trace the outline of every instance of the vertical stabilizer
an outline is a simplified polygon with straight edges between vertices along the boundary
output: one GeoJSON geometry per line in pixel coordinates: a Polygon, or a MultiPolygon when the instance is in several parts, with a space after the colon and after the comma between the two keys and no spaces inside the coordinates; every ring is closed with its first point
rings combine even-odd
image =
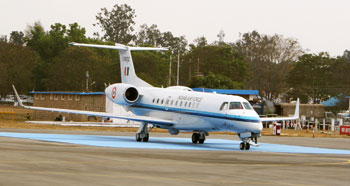
{"type": "Polygon", "coordinates": [[[151,87],[151,85],[139,78],[137,76],[135,72],[135,71],[131,54],[129,47],[127,50],[119,50],[120,59],[121,77],[121,82],[124,83],[135,85],[137,87],[151,87]]]}
{"type": "Polygon", "coordinates": [[[298,97],[297,99],[296,106],[294,116],[294,118],[299,118],[299,113],[300,101],[298,97]]]}
{"type": "Polygon", "coordinates": [[[163,51],[168,50],[167,48],[163,48],[143,47],[130,47],[120,44],[115,44],[115,46],[107,45],[86,44],[76,43],[70,43],[71,45],[76,46],[81,46],[99,48],[103,48],[119,50],[120,60],[121,75],[121,79],[122,83],[125,83],[134,85],[137,87],[151,87],[151,85],[141,79],[137,77],[134,67],[131,55],[131,51],[133,50],[140,51],[146,50],[159,51],[163,51]]]}

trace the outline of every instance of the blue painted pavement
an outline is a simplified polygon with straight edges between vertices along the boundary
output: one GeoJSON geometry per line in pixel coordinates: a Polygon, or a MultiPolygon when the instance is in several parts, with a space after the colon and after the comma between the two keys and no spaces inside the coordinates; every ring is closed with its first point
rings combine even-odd
{"type": "MultiPolygon", "coordinates": [[[[152,137],[150,137],[149,142],[136,142],[135,137],[127,136],[110,136],[88,135],[77,135],[55,134],[27,133],[20,133],[0,132],[0,136],[7,137],[30,139],[54,142],[58,142],[83,145],[119,148],[129,148],[152,149],[163,149],[186,150],[200,150],[223,151],[241,151],[239,148],[240,141],[235,140],[215,139],[207,139],[204,144],[192,144],[191,139],[189,138],[152,137]]],[[[333,149],[309,147],[286,145],[263,143],[258,147],[251,146],[250,151],[261,152],[293,153],[302,153],[325,154],[343,154],[350,155],[350,150],[333,149]]]]}

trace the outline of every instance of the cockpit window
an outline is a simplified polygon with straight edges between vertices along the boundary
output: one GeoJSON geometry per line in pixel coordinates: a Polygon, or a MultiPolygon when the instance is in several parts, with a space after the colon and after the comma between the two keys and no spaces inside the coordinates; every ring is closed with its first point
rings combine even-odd
{"type": "Polygon", "coordinates": [[[243,107],[241,103],[239,102],[230,102],[230,107],[229,108],[230,110],[235,109],[243,109],[243,107]]]}
{"type": "Polygon", "coordinates": [[[243,104],[245,108],[245,109],[249,110],[253,110],[252,105],[251,107],[250,103],[246,102],[243,102],[243,104]]]}
{"type": "Polygon", "coordinates": [[[220,110],[227,110],[228,106],[228,102],[225,102],[221,105],[220,110]]]}

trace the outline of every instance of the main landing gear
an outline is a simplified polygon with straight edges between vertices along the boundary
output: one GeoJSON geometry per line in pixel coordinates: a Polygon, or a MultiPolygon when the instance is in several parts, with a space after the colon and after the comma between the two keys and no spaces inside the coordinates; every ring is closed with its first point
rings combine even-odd
{"type": "Polygon", "coordinates": [[[148,142],[149,138],[149,132],[150,132],[152,128],[148,131],[147,129],[148,125],[147,123],[142,123],[136,134],[136,141],[139,142],[143,141],[144,142],[148,142]]]}
{"type": "Polygon", "coordinates": [[[197,144],[195,143],[203,144],[205,140],[207,135],[209,134],[205,132],[199,132],[197,133],[193,133],[192,138],[192,143],[197,144]]]}

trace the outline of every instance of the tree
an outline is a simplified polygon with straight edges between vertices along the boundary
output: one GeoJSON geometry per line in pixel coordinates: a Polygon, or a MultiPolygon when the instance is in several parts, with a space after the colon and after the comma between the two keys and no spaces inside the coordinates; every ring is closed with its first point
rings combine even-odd
{"type": "Polygon", "coordinates": [[[37,54],[33,51],[25,47],[12,44],[0,43],[0,94],[6,95],[12,91],[11,85],[13,84],[18,87],[18,91],[25,94],[29,92],[34,86],[34,76],[33,72],[39,62],[39,58],[37,54]]]}
{"type": "Polygon", "coordinates": [[[289,38],[285,38],[279,35],[275,35],[271,36],[259,34],[256,30],[252,32],[243,34],[239,40],[235,44],[240,53],[244,56],[246,61],[250,64],[250,71],[252,72],[252,76],[248,84],[249,84],[250,88],[259,90],[260,94],[268,99],[272,99],[278,97],[286,88],[284,81],[288,72],[291,71],[292,63],[297,60],[299,56],[303,54],[303,52],[297,40],[289,38]]]}
{"type": "Polygon", "coordinates": [[[210,73],[206,76],[201,76],[203,77],[197,76],[192,78],[190,83],[190,87],[194,88],[197,87],[201,87],[217,89],[241,89],[245,86],[241,83],[233,81],[229,78],[225,76],[219,74],[215,74],[211,72],[208,72],[210,73]]]}
{"type": "Polygon", "coordinates": [[[20,31],[12,31],[10,34],[10,38],[9,42],[14,44],[16,45],[23,46],[24,44],[24,33],[20,31]]]}
{"type": "Polygon", "coordinates": [[[145,24],[144,24],[140,26],[140,30],[136,35],[135,40],[135,44],[140,46],[143,45],[154,46],[161,45],[162,38],[162,34],[157,27],[158,26],[154,24],[149,27],[145,24]]]}
{"type": "Polygon", "coordinates": [[[94,89],[99,91],[104,90],[104,83],[106,83],[106,76],[111,74],[102,73],[104,72],[102,71],[108,68],[106,63],[102,61],[95,51],[89,48],[81,47],[69,47],[53,59],[53,63],[49,66],[48,71],[49,75],[46,83],[48,90],[55,91],[59,90],[62,91],[84,91],[86,87],[86,71],[89,71],[90,78],[90,82],[95,81],[96,88],[94,89]]]}
{"type": "Polygon", "coordinates": [[[319,53],[318,55],[312,54],[305,54],[299,58],[299,59],[295,64],[293,69],[288,74],[287,82],[290,89],[288,93],[291,97],[295,98],[299,97],[302,102],[307,102],[312,99],[314,103],[319,103],[322,101],[327,100],[331,97],[336,96],[340,93],[336,89],[337,87],[332,76],[332,69],[335,63],[336,63],[336,59],[329,57],[328,53],[319,53]]]}
{"type": "MultiPolygon", "coordinates": [[[[185,62],[188,65],[182,65],[182,72],[181,77],[184,78],[191,79],[190,75],[191,76],[197,76],[202,74],[206,75],[211,72],[225,76],[229,78],[233,81],[242,83],[243,86],[248,80],[250,76],[249,69],[249,64],[244,61],[244,57],[238,52],[236,48],[231,45],[225,44],[216,45],[212,44],[210,45],[194,47],[196,46],[192,44],[192,49],[186,54],[185,58],[185,62]]],[[[185,81],[184,79],[181,80],[185,81]]]]}
{"type": "Polygon", "coordinates": [[[207,39],[203,36],[201,37],[199,37],[194,40],[194,43],[189,45],[191,49],[193,49],[197,47],[206,47],[204,46],[208,45],[207,39]]]}
{"type": "Polygon", "coordinates": [[[86,32],[85,28],[83,28],[77,23],[72,23],[74,24],[69,24],[69,29],[67,31],[67,40],[70,42],[74,42],[83,43],[87,42],[87,40],[86,35],[85,37],[86,32]]]}
{"type": "Polygon", "coordinates": [[[135,23],[133,19],[136,17],[135,12],[136,11],[129,6],[125,4],[120,5],[116,4],[116,6],[115,4],[110,12],[106,8],[102,8],[100,13],[97,14],[96,18],[98,22],[93,26],[98,25],[99,25],[104,33],[103,37],[102,38],[107,41],[111,41],[115,43],[127,44],[131,41],[133,40],[134,36],[132,33],[134,30],[133,25],[135,25],[135,23]]]}

